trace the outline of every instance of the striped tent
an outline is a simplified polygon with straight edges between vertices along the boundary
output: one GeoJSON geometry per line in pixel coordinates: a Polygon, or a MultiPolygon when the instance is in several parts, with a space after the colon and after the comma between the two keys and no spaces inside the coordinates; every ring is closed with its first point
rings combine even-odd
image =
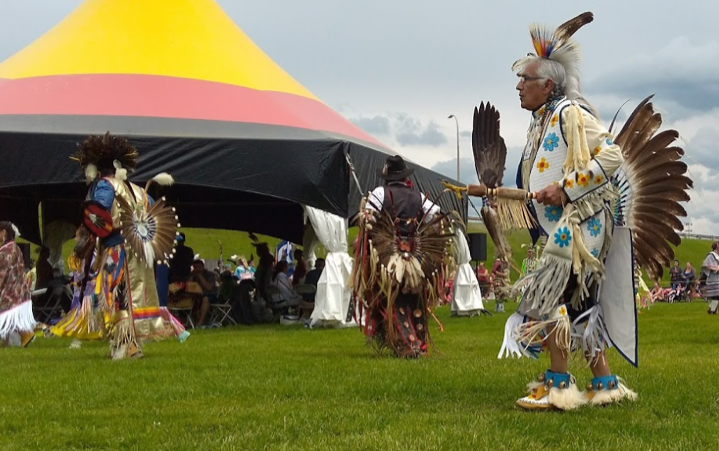
{"type": "MultiPolygon", "coordinates": [[[[128,137],[140,152],[139,168],[130,178],[141,183],[162,170],[173,175],[178,183],[163,192],[179,210],[183,225],[255,231],[300,242],[302,237],[302,203],[347,218],[356,212],[360,195],[346,161],[352,161],[363,191],[380,183],[377,170],[391,150],[336,113],[279,67],[241,31],[213,0],[88,0],[34,43],[0,64],[0,196],[0,215],[18,223],[30,241],[40,242],[38,206],[42,201],[43,224],[59,219],[78,223],[79,206],[86,189],[80,169],[68,157],[88,134],[112,133],[128,137]]],[[[415,165],[415,182],[424,192],[440,193],[439,174],[415,165]]],[[[445,195],[442,206],[466,213],[466,205],[445,195]]]]}

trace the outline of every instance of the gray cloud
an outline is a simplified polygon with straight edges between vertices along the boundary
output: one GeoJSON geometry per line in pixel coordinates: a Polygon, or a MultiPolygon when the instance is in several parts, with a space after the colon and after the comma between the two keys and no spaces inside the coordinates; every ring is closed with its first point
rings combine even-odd
{"type": "MultiPolygon", "coordinates": [[[[502,182],[503,186],[516,187],[516,173],[518,165],[518,156],[521,151],[516,148],[509,148],[508,153],[507,162],[502,182]]],[[[475,184],[479,183],[473,158],[460,158],[460,181],[465,184],[475,184]]],[[[456,166],[457,158],[438,162],[430,168],[439,173],[451,178],[456,179],[457,165],[456,166]]]]}
{"type": "MultiPolygon", "coordinates": [[[[448,139],[434,120],[430,120],[425,126],[422,120],[407,113],[389,113],[385,115],[350,117],[349,120],[359,127],[370,134],[377,135],[393,136],[397,143],[401,146],[424,146],[437,147],[448,143],[448,139]]],[[[345,105],[344,110],[352,108],[345,105]]]]}
{"type": "Polygon", "coordinates": [[[396,140],[401,146],[422,145],[428,145],[433,147],[437,147],[448,142],[447,138],[441,131],[437,123],[431,120],[425,127],[420,120],[405,113],[401,113],[397,115],[395,123],[396,140]]]}
{"type": "Polygon", "coordinates": [[[368,117],[350,118],[350,121],[365,131],[373,135],[389,135],[391,128],[390,121],[387,117],[377,115],[373,117],[368,117]]]}
{"type": "MultiPolygon", "coordinates": [[[[460,158],[460,179],[459,181],[465,184],[479,184],[475,168],[474,160],[471,158],[460,158]]],[[[432,166],[431,169],[441,174],[453,179],[457,179],[457,158],[439,162],[432,166]]]]}
{"type": "MultiPolygon", "coordinates": [[[[685,149],[687,157],[692,161],[707,167],[711,169],[714,174],[719,173],[719,149],[717,149],[719,141],[719,129],[711,127],[703,127],[698,130],[685,149]]],[[[717,189],[717,184],[713,186],[717,189]]],[[[715,174],[714,178],[717,178],[715,174]]]]}
{"type": "Polygon", "coordinates": [[[463,130],[465,131],[460,131],[460,137],[463,138],[471,138],[472,134],[472,131],[471,131],[463,130]]]}
{"type": "Polygon", "coordinates": [[[711,40],[697,46],[685,37],[676,37],[663,47],[649,54],[637,54],[615,65],[587,83],[588,90],[601,93],[610,93],[616,96],[624,96],[638,101],[650,94],[656,94],[655,101],[673,106],[671,110],[673,117],[688,117],[697,112],[706,112],[719,105],[719,42],[711,40]]]}

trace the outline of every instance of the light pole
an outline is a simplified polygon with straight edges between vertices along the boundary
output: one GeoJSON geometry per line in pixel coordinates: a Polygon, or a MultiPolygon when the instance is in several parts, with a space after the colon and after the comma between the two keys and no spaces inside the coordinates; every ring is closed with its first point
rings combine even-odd
{"type": "Polygon", "coordinates": [[[459,158],[460,160],[459,143],[459,126],[457,117],[452,114],[448,116],[448,119],[454,118],[455,119],[456,127],[456,134],[457,156],[457,175],[456,180],[460,182],[460,163],[459,158]]]}

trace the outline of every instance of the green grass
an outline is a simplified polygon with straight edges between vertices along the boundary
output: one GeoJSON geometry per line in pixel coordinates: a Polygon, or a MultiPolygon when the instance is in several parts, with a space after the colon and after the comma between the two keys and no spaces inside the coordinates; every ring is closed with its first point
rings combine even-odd
{"type": "MultiPolygon", "coordinates": [[[[526,383],[547,367],[546,356],[538,361],[496,359],[507,314],[476,318],[450,318],[447,306],[437,310],[446,332],[431,327],[439,352],[419,362],[376,357],[357,329],[315,330],[275,325],[195,331],[184,345],[173,340],[146,344],[144,360],[109,362],[106,343],[85,343],[81,350],[68,349],[68,339],[39,337],[28,349],[1,349],[0,450],[402,450],[468,450],[499,449],[536,450],[717,450],[716,424],[719,419],[719,396],[716,389],[719,336],[716,332],[719,317],[706,315],[706,303],[657,305],[640,315],[640,369],[633,369],[612,350],[611,365],[639,395],[637,403],[603,408],[585,407],[576,412],[527,413],[512,407],[526,383]]],[[[589,371],[581,365],[573,370],[582,388],[589,380],[589,371]]]]}

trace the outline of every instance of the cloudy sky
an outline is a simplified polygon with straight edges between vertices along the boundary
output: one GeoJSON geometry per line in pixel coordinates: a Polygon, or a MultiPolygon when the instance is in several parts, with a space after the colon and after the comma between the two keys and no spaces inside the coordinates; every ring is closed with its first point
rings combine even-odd
{"type": "MultiPolygon", "coordinates": [[[[520,108],[514,88],[517,79],[510,69],[512,62],[532,50],[527,31],[529,23],[538,22],[553,26],[588,9],[595,13],[595,21],[575,35],[583,48],[584,92],[607,121],[627,98],[631,107],[647,95],[655,93],[655,105],[663,114],[666,126],[679,129],[696,186],[688,210],[694,233],[719,233],[719,153],[712,147],[719,139],[719,39],[712,33],[719,8],[715,1],[607,0],[600,2],[555,1],[409,0],[217,0],[234,21],[274,60],[323,101],[409,159],[456,177],[456,128],[452,113],[459,119],[461,179],[465,182],[476,182],[469,137],[473,107],[483,100],[495,103],[502,115],[502,133],[510,148],[506,179],[512,179],[530,116],[520,108]]],[[[0,0],[0,60],[7,58],[43,34],[75,8],[82,0],[0,0]]]]}

